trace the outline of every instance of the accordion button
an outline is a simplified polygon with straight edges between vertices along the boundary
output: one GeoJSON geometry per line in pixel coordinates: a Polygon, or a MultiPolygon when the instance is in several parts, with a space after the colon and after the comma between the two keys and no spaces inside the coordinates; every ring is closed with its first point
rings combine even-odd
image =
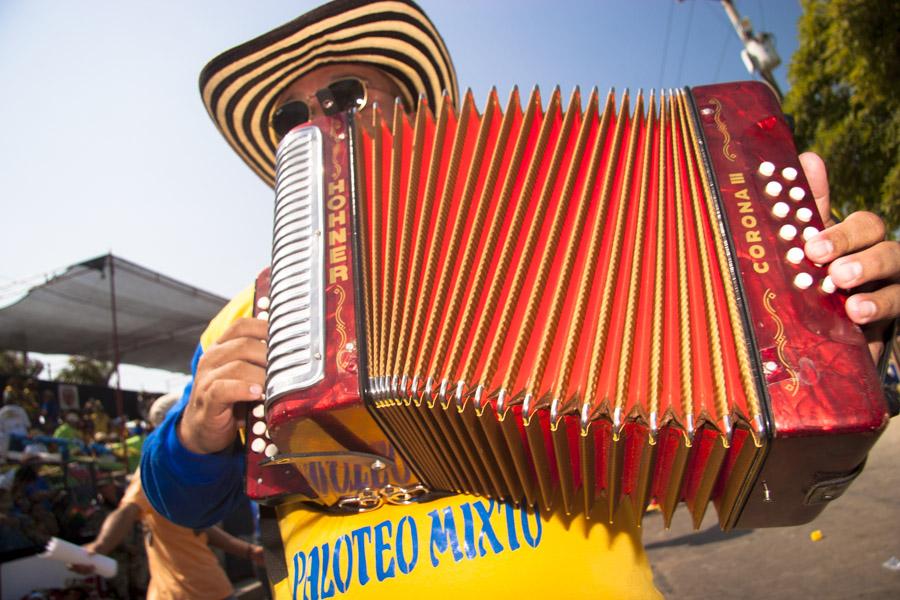
{"type": "Polygon", "coordinates": [[[270,444],[266,446],[265,451],[265,455],[270,458],[274,456],[278,453],[278,448],[274,444],[270,444]]]}
{"type": "Polygon", "coordinates": [[[813,283],[813,279],[811,275],[805,272],[801,272],[796,275],[794,279],[794,284],[797,288],[802,289],[808,289],[813,283]]]}
{"type": "Polygon", "coordinates": [[[794,186],[789,191],[789,195],[792,200],[797,201],[803,200],[807,194],[803,188],[794,186]]]}
{"type": "Polygon", "coordinates": [[[779,236],[783,239],[788,241],[792,240],[796,237],[797,233],[797,228],[789,224],[785,224],[780,228],[779,232],[779,236]]]}
{"type": "Polygon", "coordinates": [[[801,207],[803,208],[798,209],[796,215],[798,220],[805,223],[809,222],[812,218],[813,214],[812,210],[806,207],[801,207]]]}
{"type": "Polygon", "coordinates": [[[789,181],[793,181],[798,177],[798,172],[795,168],[791,167],[787,167],[782,170],[782,176],[785,180],[789,181]]]}
{"type": "Polygon", "coordinates": [[[765,161],[760,164],[758,168],[758,172],[765,177],[769,177],[773,175],[775,171],[775,165],[769,161],[765,161]]]}
{"type": "Polygon", "coordinates": [[[804,250],[798,247],[793,247],[788,251],[786,256],[787,260],[793,264],[800,264],[803,260],[805,256],[804,250]]]}
{"type": "Polygon", "coordinates": [[[267,321],[269,318],[269,313],[266,311],[262,311],[258,313],[257,318],[261,320],[267,321]]]}
{"type": "Polygon", "coordinates": [[[268,297],[264,296],[257,299],[257,308],[261,310],[268,310],[270,306],[270,301],[268,297]]]}
{"type": "Polygon", "coordinates": [[[265,409],[263,404],[259,402],[252,410],[252,416],[261,419],[265,416],[265,409]]]}
{"type": "Polygon", "coordinates": [[[777,197],[781,192],[783,188],[782,184],[776,181],[771,181],[766,184],[765,189],[766,194],[772,197],[777,197]]]}
{"type": "Polygon", "coordinates": [[[788,204],[780,201],[774,204],[772,210],[773,214],[778,218],[783,218],[787,216],[790,212],[790,208],[788,204]]]}
{"type": "Polygon", "coordinates": [[[826,276],[821,283],[821,288],[824,293],[830,294],[836,291],[836,287],[833,281],[830,276],[826,276]]]}
{"type": "Polygon", "coordinates": [[[817,228],[812,226],[808,226],[803,231],[803,237],[804,241],[808,241],[820,231],[817,228]]]}
{"type": "Polygon", "coordinates": [[[252,427],[252,431],[255,435],[259,436],[263,436],[266,432],[266,425],[264,421],[256,421],[252,427]]]}
{"type": "Polygon", "coordinates": [[[265,449],[266,445],[265,441],[260,438],[255,438],[251,443],[251,450],[255,453],[261,453],[265,449]]]}

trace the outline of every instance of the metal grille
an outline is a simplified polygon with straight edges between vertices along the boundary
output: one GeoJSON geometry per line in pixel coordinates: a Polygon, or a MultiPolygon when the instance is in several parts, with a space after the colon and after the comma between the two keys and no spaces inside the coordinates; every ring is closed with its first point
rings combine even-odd
{"type": "Polygon", "coordinates": [[[322,137],[318,127],[309,126],[289,133],[280,144],[276,159],[276,191],[270,295],[269,337],[266,395],[267,403],[284,394],[309,387],[323,378],[324,332],[325,307],[324,300],[324,237],[321,232],[324,218],[322,167],[322,137]]]}

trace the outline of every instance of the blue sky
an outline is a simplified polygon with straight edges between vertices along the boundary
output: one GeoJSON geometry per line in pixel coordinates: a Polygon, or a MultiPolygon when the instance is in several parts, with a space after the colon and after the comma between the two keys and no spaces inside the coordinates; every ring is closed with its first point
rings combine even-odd
{"type": "MultiPolygon", "coordinates": [[[[0,5],[0,212],[0,299],[22,281],[109,251],[208,291],[229,297],[250,283],[269,258],[272,196],[270,190],[235,156],[212,125],[200,102],[196,78],[204,64],[216,54],[281,24],[319,4],[315,2],[189,0],[59,2],[51,0],[1,0],[0,5]]],[[[419,0],[448,43],[462,88],[470,87],[481,100],[495,84],[503,97],[516,83],[527,90],[537,83],[547,94],[557,83],[567,95],[575,85],[608,89],[673,87],[750,78],[739,58],[740,44],[719,2],[714,0],[521,0],[517,1],[419,0]]],[[[795,48],[799,3],[793,0],[736,0],[737,9],[759,30],[774,32],[784,64],[775,72],[786,90],[786,66],[795,48]]],[[[126,387],[166,390],[174,379],[133,370],[122,374],[126,387]]]]}

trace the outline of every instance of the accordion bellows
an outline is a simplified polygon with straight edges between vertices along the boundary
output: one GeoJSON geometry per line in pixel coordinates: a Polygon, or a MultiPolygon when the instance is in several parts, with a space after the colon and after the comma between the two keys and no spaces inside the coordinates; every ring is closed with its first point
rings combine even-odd
{"type": "MultiPolygon", "coordinates": [[[[753,526],[752,493],[768,504],[781,475],[768,472],[775,434],[807,440],[830,430],[846,453],[825,471],[844,478],[858,467],[885,422],[884,406],[860,333],[842,314],[842,301],[821,268],[802,257],[803,240],[822,227],[784,122],[759,83],[719,92],[715,86],[620,98],[574,92],[566,105],[556,89],[544,107],[537,89],[523,102],[515,90],[504,107],[494,91],[480,114],[470,92],[457,110],[446,97],[435,114],[423,102],[410,118],[397,109],[392,124],[382,119],[377,108],[349,117],[341,138],[323,149],[325,179],[345,161],[352,172],[351,271],[320,285],[352,285],[360,384],[356,400],[366,408],[422,484],[431,491],[468,492],[535,506],[590,513],[599,497],[607,500],[611,519],[621,502],[631,502],[636,516],[655,498],[668,521],[683,500],[698,526],[711,499],[725,528],[734,526],[743,512],[753,526]],[[849,407],[852,416],[836,425],[833,414],[849,407]],[[846,393],[858,398],[841,409],[846,393]],[[756,146],[776,147],[763,157],[756,146]]],[[[822,510],[808,501],[812,489],[842,490],[834,477],[815,477],[800,484],[803,509],[765,522],[798,522],[822,510]]],[[[270,387],[267,411],[290,398],[270,387]]],[[[273,432],[286,421],[269,418],[273,432]]],[[[325,247],[318,256],[335,258],[325,247]]]]}
{"type": "MultiPolygon", "coordinates": [[[[632,119],[627,94],[618,113],[610,93],[601,112],[594,92],[583,113],[577,91],[564,108],[557,90],[544,110],[536,90],[521,111],[515,92],[504,112],[493,94],[479,120],[469,95],[457,120],[446,103],[434,123],[424,109],[411,129],[399,116],[393,132],[373,130],[367,226],[371,310],[366,310],[370,386],[376,391],[376,409],[406,445],[415,446],[428,479],[447,489],[457,489],[551,505],[556,471],[566,509],[575,507],[575,488],[583,489],[588,512],[598,471],[594,456],[625,449],[620,430],[627,420],[643,425],[648,449],[661,428],[676,428],[688,443],[704,428],[720,434],[706,465],[696,465],[705,488],[695,504],[706,506],[734,422],[750,422],[760,414],[746,356],[734,353],[734,292],[717,267],[723,249],[711,226],[711,212],[681,94],[664,97],[660,112],[655,99],[638,97],[632,119]],[[408,173],[396,173],[405,142],[411,148],[408,173]],[[412,183],[391,187],[397,176],[412,183]]],[[[623,457],[603,456],[606,481],[618,482],[616,467],[623,457]]],[[[629,493],[641,504],[650,492],[648,478],[629,493]]]]}

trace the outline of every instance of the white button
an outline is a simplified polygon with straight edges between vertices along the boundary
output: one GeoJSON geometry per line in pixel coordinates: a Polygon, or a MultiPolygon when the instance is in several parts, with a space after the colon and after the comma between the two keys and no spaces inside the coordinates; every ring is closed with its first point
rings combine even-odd
{"type": "Polygon", "coordinates": [[[252,412],[252,416],[260,419],[265,416],[265,409],[263,404],[259,403],[253,408],[252,412]]]}
{"type": "Polygon", "coordinates": [[[766,194],[772,197],[776,197],[782,192],[783,186],[779,182],[775,181],[771,181],[765,185],[765,190],[766,194]]]}
{"type": "Polygon", "coordinates": [[[758,172],[762,175],[766,177],[770,177],[775,171],[775,165],[769,161],[765,161],[760,164],[758,168],[758,172]]]}
{"type": "Polygon", "coordinates": [[[798,173],[796,169],[792,167],[787,167],[782,170],[782,177],[786,180],[790,181],[794,181],[797,177],[798,173]]]}
{"type": "Polygon", "coordinates": [[[773,205],[772,211],[774,215],[778,218],[783,218],[787,216],[790,212],[790,208],[788,204],[784,202],[779,201],[773,205]]]}
{"type": "Polygon", "coordinates": [[[836,290],[836,286],[830,276],[826,276],[822,281],[821,286],[822,291],[828,294],[832,293],[836,290]]]}
{"type": "Polygon", "coordinates": [[[779,235],[782,239],[787,240],[791,240],[795,238],[797,234],[797,228],[790,224],[786,224],[781,227],[779,231],[779,235]]]}
{"type": "Polygon", "coordinates": [[[264,435],[266,432],[266,425],[264,421],[256,421],[252,427],[252,431],[255,435],[260,436],[264,435]]]}
{"type": "Polygon", "coordinates": [[[767,361],[764,365],[764,370],[768,373],[772,373],[776,371],[778,367],[778,364],[774,361],[767,361]]]}
{"type": "Polygon", "coordinates": [[[793,264],[798,264],[802,262],[805,256],[804,252],[801,248],[797,247],[793,247],[788,251],[786,256],[787,260],[793,264]]]}
{"type": "Polygon", "coordinates": [[[802,289],[806,289],[810,287],[813,283],[813,279],[811,275],[805,272],[801,272],[795,276],[794,280],[794,284],[797,288],[802,289]]]}
{"type": "Polygon", "coordinates": [[[270,444],[266,446],[265,451],[265,455],[270,458],[277,454],[278,450],[277,446],[273,444],[270,444]]]}
{"type": "Polygon", "coordinates": [[[255,453],[262,453],[266,446],[266,442],[261,438],[257,438],[252,441],[251,446],[251,450],[255,453]]]}
{"type": "Polygon", "coordinates": [[[263,296],[263,297],[258,298],[257,303],[257,308],[261,310],[268,310],[270,306],[270,301],[268,297],[263,296]]]}
{"type": "Polygon", "coordinates": [[[806,194],[805,190],[802,188],[794,186],[789,191],[789,195],[792,200],[797,201],[803,200],[806,194]]]}
{"type": "Polygon", "coordinates": [[[262,311],[258,313],[257,318],[261,320],[267,321],[269,318],[269,313],[266,311],[262,311]]]}
{"type": "Polygon", "coordinates": [[[802,207],[797,210],[796,216],[798,220],[805,223],[811,221],[813,214],[812,210],[806,207],[802,207]]]}
{"type": "Polygon", "coordinates": [[[816,235],[820,231],[816,227],[810,226],[803,229],[803,238],[806,242],[816,235]]]}

